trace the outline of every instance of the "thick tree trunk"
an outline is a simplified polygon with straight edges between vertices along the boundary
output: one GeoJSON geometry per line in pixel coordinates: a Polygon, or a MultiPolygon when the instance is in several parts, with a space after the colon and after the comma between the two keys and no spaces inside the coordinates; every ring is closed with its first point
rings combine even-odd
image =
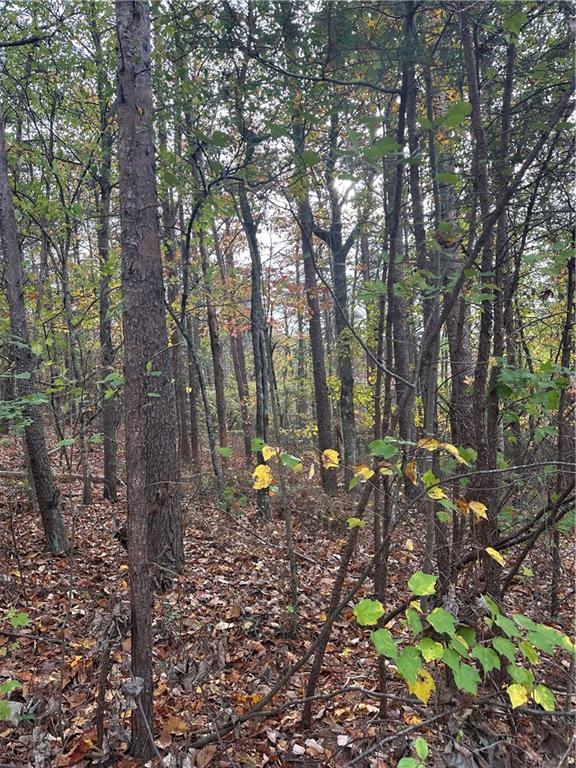
{"type": "Polygon", "coordinates": [[[170,356],[165,316],[152,125],[153,106],[152,101],[150,39],[150,8],[147,2],[117,0],[116,7],[118,49],[118,112],[124,347],[126,456],[128,509],[128,548],[132,619],[132,676],[142,690],[134,695],[139,706],[133,711],[131,752],[140,759],[149,759],[154,752],[151,730],[153,726],[152,632],[151,615],[152,594],[149,561],[159,563],[162,578],[179,572],[183,564],[182,528],[176,427],[170,356]]]}
{"type": "MultiPolygon", "coordinates": [[[[17,376],[17,393],[19,397],[31,396],[36,392],[35,381],[35,359],[30,347],[30,341],[24,301],[24,280],[16,221],[9,183],[4,124],[0,107],[0,225],[4,254],[6,290],[10,317],[10,327],[13,340],[19,342],[13,345],[12,354],[17,376]]],[[[46,446],[41,414],[37,406],[29,406],[24,409],[26,445],[36,497],[42,521],[47,546],[52,553],[61,554],[69,548],[65,525],[59,507],[59,494],[54,481],[46,446]]]]}

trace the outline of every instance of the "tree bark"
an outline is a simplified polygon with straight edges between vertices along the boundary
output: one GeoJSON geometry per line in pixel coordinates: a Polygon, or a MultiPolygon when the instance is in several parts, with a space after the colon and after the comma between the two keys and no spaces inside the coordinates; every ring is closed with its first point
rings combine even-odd
{"type": "Polygon", "coordinates": [[[117,36],[119,155],[124,350],[126,459],[128,510],[128,549],[132,622],[132,675],[142,689],[135,696],[138,706],[133,710],[131,752],[145,761],[155,753],[151,735],[153,724],[152,629],[152,593],[149,560],[160,564],[163,577],[180,571],[183,564],[183,550],[176,426],[170,356],[165,315],[152,124],[153,109],[151,79],[150,7],[147,2],[117,0],[116,5],[117,36]]]}
{"type": "MultiPolygon", "coordinates": [[[[6,288],[13,345],[12,354],[15,365],[17,395],[21,398],[32,398],[36,391],[35,370],[35,358],[30,347],[30,339],[24,301],[24,275],[11,189],[9,183],[4,123],[0,108],[0,228],[3,242],[6,288]]],[[[25,422],[25,440],[36,497],[42,521],[47,547],[54,554],[61,554],[68,550],[69,546],[65,525],[59,506],[59,493],[54,481],[46,446],[41,414],[38,407],[30,404],[23,411],[25,422]]]]}

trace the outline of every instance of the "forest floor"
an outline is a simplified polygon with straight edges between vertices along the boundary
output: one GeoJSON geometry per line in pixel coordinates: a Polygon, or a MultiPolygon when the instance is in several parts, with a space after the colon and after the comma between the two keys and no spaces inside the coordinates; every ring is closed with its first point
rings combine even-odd
{"type": "MultiPolygon", "coordinates": [[[[363,766],[394,768],[418,735],[426,737],[431,747],[427,765],[457,768],[513,768],[523,766],[554,768],[570,764],[571,719],[521,708],[512,712],[491,680],[484,687],[485,704],[445,688],[424,706],[410,695],[402,682],[389,672],[387,712],[379,717],[379,701],[369,694],[377,688],[377,659],[368,635],[354,620],[351,604],[333,628],[318,689],[325,699],[316,702],[311,732],[299,730],[300,707],[290,705],[304,696],[308,665],[295,675],[267,708],[274,714],[255,718],[196,750],[191,745],[216,724],[248,712],[307,648],[324,622],[332,585],[347,532],[346,518],[354,514],[352,498],[347,494],[329,500],[303,478],[288,499],[298,554],[300,601],[295,633],[291,632],[289,579],[283,523],[276,512],[270,522],[260,519],[251,505],[231,513],[220,509],[210,494],[185,484],[186,534],[186,568],[172,590],[155,598],[155,733],[159,759],[151,764],[187,768],[254,768],[262,766],[363,766]],[[362,758],[369,746],[385,739],[380,748],[362,758]]],[[[61,484],[63,505],[75,546],[70,558],[52,558],[43,551],[41,527],[21,482],[0,476],[0,608],[29,614],[28,625],[14,627],[0,614],[0,682],[9,677],[23,684],[9,696],[22,705],[16,720],[0,722],[0,766],[47,768],[102,766],[132,768],[138,764],[126,755],[130,713],[121,686],[130,677],[129,600],[126,553],[114,538],[115,522],[125,514],[124,500],[114,506],[100,500],[102,487],[94,485],[95,502],[83,507],[80,483],[61,484]],[[104,722],[106,738],[101,748],[97,746],[97,721],[104,722]]],[[[536,576],[518,581],[508,593],[506,606],[547,622],[550,560],[544,541],[531,554],[527,563],[536,576]]],[[[395,531],[390,554],[390,607],[398,605],[409,596],[405,582],[420,565],[422,529],[408,521],[395,531]]],[[[574,601],[573,551],[565,551],[561,622],[554,625],[570,633],[574,601]]],[[[0,450],[0,469],[21,470],[20,442],[4,440],[0,450]]],[[[566,688],[566,661],[552,660],[543,673],[551,688],[566,688]]],[[[364,531],[347,582],[352,584],[370,553],[369,525],[364,531]]],[[[249,488],[247,471],[236,467],[240,485],[249,488]]],[[[367,581],[357,597],[369,596],[372,585],[367,581]]],[[[405,631],[399,618],[392,632],[405,631]]]]}

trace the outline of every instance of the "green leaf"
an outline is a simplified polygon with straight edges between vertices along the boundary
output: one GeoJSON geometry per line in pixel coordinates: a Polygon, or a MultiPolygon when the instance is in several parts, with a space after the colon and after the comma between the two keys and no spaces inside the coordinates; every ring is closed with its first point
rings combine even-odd
{"type": "Polygon", "coordinates": [[[440,120],[441,124],[451,128],[459,126],[472,112],[472,105],[468,102],[462,101],[451,104],[445,116],[440,120]]]}
{"type": "Polygon", "coordinates": [[[385,629],[381,628],[371,633],[371,640],[375,647],[378,655],[382,655],[392,659],[396,659],[398,655],[398,648],[390,632],[385,629]]]}
{"type": "Polygon", "coordinates": [[[416,636],[423,631],[423,626],[420,618],[416,610],[412,608],[408,608],[406,611],[406,617],[414,635],[416,636]]]}
{"type": "Polygon", "coordinates": [[[418,670],[424,665],[419,651],[414,646],[405,646],[399,653],[395,663],[399,673],[407,682],[416,683],[418,670]]]}
{"type": "Polygon", "coordinates": [[[517,10],[509,16],[504,19],[502,23],[505,30],[516,36],[520,33],[521,29],[526,23],[528,20],[528,16],[521,10],[517,10]]]}
{"type": "Polygon", "coordinates": [[[351,517],[347,519],[347,522],[349,529],[360,528],[364,528],[366,525],[366,521],[356,517],[351,517]]]}
{"type": "Polygon", "coordinates": [[[302,467],[302,461],[297,457],[287,453],[280,453],[280,463],[295,472],[299,471],[302,467]]]}
{"type": "Polygon", "coordinates": [[[379,458],[390,459],[397,453],[397,446],[388,439],[377,439],[368,444],[368,448],[371,455],[379,458]]]}
{"type": "Polygon", "coordinates": [[[217,453],[221,456],[226,459],[230,458],[232,454],[232,450],[231,447],[226,446],[222,446],[217,448],[217,453]]]}
{"type": "Polygon", "coordinates": [[[9,702],[0,700],[0,721],[7,720],[11,718],[13,714],[13,712],[9,702]]]}
{"type": "Polygon", "coordinates": [[[365,158],[370,162],[377,160],[385,156],[396,154],[400,148],[400,145],[393,139],[389,137],[382,137],[375,142],[369,147],[365,149],[364,154],[365,158]]]}
{"type": "Polygon", "coordinates": [[[412,757],[402,757],[398,763],[398,768],[419,768],[419,761],[412,757]]]}
{"type": "Polygon", "coordinates": [[[542,684],[539,684],[535,689],[533,695],[534,701],[542,707],[545,711],[550,712],[555,711],[556,705],[555,697],[553,693],[549,688],[542,684]]]}
{"type": "Polygon", "coordinates": [[[27,371],[23,371],[23,372],[15,374],[13,379],[22,380],[29,380],[31,377],[31,372],[27,371]]]}
{"type": "Polygon", "coordinates": [[[437,180],[442,184],[453,185],[457,185],[460,181],[460,177],[458,174],[445,172],[441,172],[437,174],[437,180]]]}
{"type": "Polygon", "coordinates": [[[562,646],[562,635],[558,631],[551,627],[546,627],[545,625],[537,624],[535,631],[528,631],[527,638],[531,644],[540,650],[548,654],[552,654],[556,648],[562,646]]]}
{"type": "Polygon", "coordinates": [[[362,626],[375,625],[380,617],[384,615],[385,611],[380,601],[368,599],[363,599],[354,607],[353,612],[358,622],[362,626]]]}
{"type": "Polygon", "coordinates": [[[458,669],[454,671],[454,679],[459,689],[467,692],[476,695],[480,678],[479,674],[475,667],[465,663],[461,663],[458,669]]]}
{"type": "Polygon", "coordinates": [[[436,607],[427,617],[427,622],[438,632],[447,634],[453,636],[455,633],[455,619],[453,615],[441,607],[436,607]]]}
{"type": "Polygon", "coordinates": [[[508,665],[507,669],[508,673],[515,683],[517,683],[530,692],[534,686],[534,674],[530,669],[513,665],[508,665]]]}
{"type": "Polygon", "coordinates": [[[426,488],[428,488],[436,484],[438,480],[432,471],[430,469],[423,473],[421,478],[426,488]]]}
{"type": "Polygon", "coordinates": [[[454,672],[458,670],[460,666],[460,657],[454,649],[450,648],[446,648],[443,655],[443,660],[446,665],[454,672]]]}
{"type": "Polygon", "coordinates": [[[22,627],[29,625],[29,616],[27,612],[23,611],[16,612],[12,609],[7,613],[6,617],[13,628],[22,627]]]}
{"type": "Polygon", "coordinates": [[[413,595],[420,596],[434,595],[436,590],[435,585],[438,577],[432,574],[428,574],[421,571],[417,571],[412,575],[408,581],[408,586],[413,595]]]}
{"type": "Polygon", "coordinates": [[[442,644],[433,640],[432,638],[424,637],[419,641],[417,646],[426,662],[441,659],[443,656],[445,648],[442,644]]]}
{"type": "Polygon", "coordinates": [[[214,130],[209,140],[211,144],[217,147],[225,147],[230,145],[234,143],[233,137],[219,130],[214,130]]]}
{"type": "Polygon", "coordinates": [[[537,652],[532,643],[527,640],[524,640],[519,643],[520,650],[524,656],[530,663],[534,665],[538,665],[540,660],[539,656],[537,652]]]}
{"type": "Polygon", "coordinates": [[[22,687],[21,683],[17,680],[10,678],[0,685],[0,694],[5,695],[3,696],[9,695],[13,691],[17,689],[22,687]]]}
{"type": "Polygon", "coordinates": [[[515,647],[511,641],[505,638],[501,637],[496,637],[492,639],[492,643],[493,647],[497,650],[500,655],[508,659],[509,661],[514,662],[516,652],[515,647]]]}
{"type": "Polygon", "coordinates": [[[304,150],[297,155],[298,161],[302,166],[307,167],[312,167],[317,164],[320,160],[320,156],[315,152],[311,150],[304,150]]]}
{"type": "Polygon", "coordinates": [[[501,614],[500,614],[495,617],[495,622],[498,627],[503,630],[508,637],[520,637],[520,633],[517,629],[513,621],[507,617],[501,614]]]}
{"type": "Polygon", "coordinates": [[[419,758],[423,761],[427,759],[429,753],[429,749],[427,741],[423,737],[419,737],[414,740],[413,746],[414,750],[419,758]]]}
{"type": "Polygon", "coordinates": [[[471,651],[471,656],[479,661],[485,673],[489,673],[491,670],[500,668],[500,660],[496,652],[491,648],[477,644],[471,651]]]}
{"type": "Polygon", "coordinates": [[[251,452],[258,453],[262,451],[262,449],[266,443],[263,439],[258,437],[254,437],[251,441],[251,452]]]}

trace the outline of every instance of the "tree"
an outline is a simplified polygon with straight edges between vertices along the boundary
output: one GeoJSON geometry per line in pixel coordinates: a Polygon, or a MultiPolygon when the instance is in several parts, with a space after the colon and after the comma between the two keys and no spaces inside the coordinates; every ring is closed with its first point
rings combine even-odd
{"type": "Polygon", "coordinates": [[[41,413],[38,407],[35,376],[35,357],[31,349],[24,295],[24,279],[16,220],[9,181],[4,120],[0,113],[0,225],[4,255],[6,284],[10,318],[12,356],[15,364],[18,396],[23,400],[23,411],[25,442],[36,497],[42,521],[47,546],[53,554],[61,554],[67,551],[69,544],[63,518],[59,506],[59,493],[55,484],[46,445],[41,413]]]}
{"type": "Polygon", "coordinates": [[[152,96],[150,66],[150,8],[147,2],[116,2],[118,46],[118,102],[120,193],[124,351],[126,456],[128,507],[128,546],[132,615],[132,675],[139,679],[142,688],[132,722],[132,752],[139,757],[148,758],[154,750],[151,735],[152,711],[151,562],[162,568],[155,578],[163,582],[181,569],[183,562],[182,529],[174,399],[171,377],[171,363],[165,317],[152,125],[152,96]]]}

